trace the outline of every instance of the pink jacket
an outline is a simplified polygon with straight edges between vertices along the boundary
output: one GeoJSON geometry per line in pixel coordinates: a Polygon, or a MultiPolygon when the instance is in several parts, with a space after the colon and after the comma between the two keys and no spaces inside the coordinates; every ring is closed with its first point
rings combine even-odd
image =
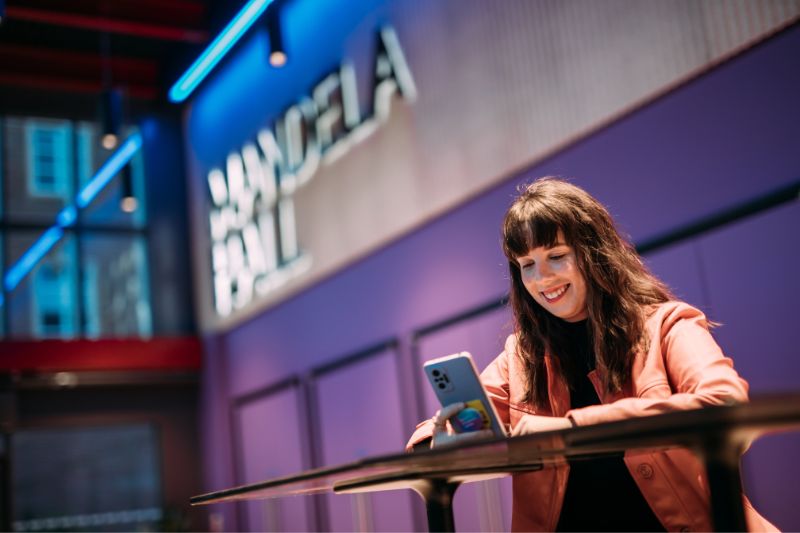
{"type": "MultiPolygon", "coordinates": [[[[516,336],[508,336],[504,350],[483,372],[481,378],[503,421],[513,429],[525,413],[553,416],[570,416],[579,426],[688,409],[747,401],[748,384],[740,378],[709,332],[705,316],[698,310],[684,303],[669,302],[657,306],[645,322],[650,346],[635,357],[630,383],[619,393],[609,395],[602,386],[598,369],[589,373],[602,404],[571,410],[569,389],[553,369],[555,361],[546,354],[550,406],[538,410],[522,400],[525,390],[524,370],[515,352],[516,336]]],[[[688,450],[676,449],[662,452],[646,453],[626,452],[624,460],[640,490],[657,517],[668,531],[712,531],[709,497],[702,463],[688,450]]],[[[558,523],[570,468],[566,464],[534,472],[513,475],[513,531],[553,531],[558,523]]],[[[744,497],[746,520],[750,531],[778,531],[775,527],[756,512],[744,497]]],[[[408,448],[432,435],[432,422],[426,421],[419,425],[408,443],[408,448]]]]}

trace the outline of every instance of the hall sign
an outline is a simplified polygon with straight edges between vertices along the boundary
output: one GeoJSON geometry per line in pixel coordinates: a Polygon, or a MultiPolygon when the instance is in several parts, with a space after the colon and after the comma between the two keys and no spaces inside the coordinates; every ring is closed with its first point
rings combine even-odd
{"type": "Polygon", "coordinates": [[[410,103],[416,99],[416,87],[395,31],[390,26],[379,30],[374,66],[372,113],[363,115],[359,109],[355,68],[346,61],[284,112],[271,127],[259,131],[255,139],[228,155],[224,167],[212,168],[207,177],[211,200],[209,216],[215,307],[217,315],[224,317],[271,293],[311,268],[312,258],[297,239],[294,196],[299,189],[309,183],[321,167],[335,161],[373,133],[389,118],[392,100],[397,93],[410,103]]]}

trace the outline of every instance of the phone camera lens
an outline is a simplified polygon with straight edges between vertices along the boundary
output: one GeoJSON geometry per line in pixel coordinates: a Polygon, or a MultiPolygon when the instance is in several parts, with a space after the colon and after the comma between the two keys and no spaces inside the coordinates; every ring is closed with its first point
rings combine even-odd
{"type": "Polygon", "coordinates": [[[433,369],[432,374],[435,377],[439,377],[441,374],[442,373],[438,370],[434,370],[433,369]]]}
{"type": "Polygon", "coordinates": [[[441,389],[447,388],[446,387],[445,383],[438,383],[438,387],[441,389]]]}

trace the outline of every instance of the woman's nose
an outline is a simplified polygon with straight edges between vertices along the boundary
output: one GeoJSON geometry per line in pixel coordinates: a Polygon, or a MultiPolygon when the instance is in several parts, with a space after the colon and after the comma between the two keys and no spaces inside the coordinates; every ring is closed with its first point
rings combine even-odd
{"type": "Polygon", "coordinates": [[[535,265],[534,278],[537,282],[538,281],[548,278],[553,273],[546,261],[544,262],[538,263],[535,265]]]}

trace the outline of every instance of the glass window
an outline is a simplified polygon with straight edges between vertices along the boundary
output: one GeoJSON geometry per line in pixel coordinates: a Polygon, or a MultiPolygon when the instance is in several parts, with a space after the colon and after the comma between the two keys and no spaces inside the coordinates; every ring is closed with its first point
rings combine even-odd
{"type": "Polygon", "coordinates": [[[0,220],[2,220],[4,205],[4,191],[5,187],[4,180],[5,167],[7,158],[6,153],[4,139],[4,135],[5,123],[4,119],[0,116],[0,220]]]}
{"type": "MultiPolygon", "coordinates": [[[[140,150],[132,159],[128,167],[117,174],[81,214],[83,222],[94,225],[109,225],[140,228],[145,225],[144,170],[143,158],[140,150]],[[136,200],[136,209],[128,213],[121,208],[121,203],[126,190],[125,179],[129,180],[128,191],[136,200]]],[[[79,172],[79,186],[84,187],[111,153],[100,146],[97,128],[94,124],[83,123],[78,129],[78,152],[79,168],[81,160],[91,160],[93,172],[79,172]]],[[[137,130],[129,129],[123,137],[123,141],[137,130]]],[[[88,164],[84,164],[84,168],[89,168],[88,164]]]]}
{"type": "Polygon", "coordinates": [[[83,274],[83,300],[86,320],[85,333],[88,337],[111,336],[120,337],[131,336],[148,337],[152,335],[152,329],[145,239],[137,235],[121,235],[95,232],[84,234],[81,240],[81,263],[83,274]]]}
{"type": "Polygon", "coordinates": [[[116,426],[18,430],[12,436],[12,482],[14,519],[13,526],[14,531],[156,531],[163,515],[158,448],[158,432],[149,424],[116,426]]]}
{"type": "MultiPolygon", "coordinates": [[[[0,117],[0,239],[0,269],[3,281],[9,272],[23,272],[21,280],[12,280],[13,290],[0,292],[0,335],[21,338],[61,338],[113,336],[152,336],[152,328],[147,253],[144,160],[141,151],[93,197],[88,206],[77,210],[76,199],[115,151],[101,148],[98,124],[93,122],[24,117],[0,117]],[[29,251],[48,231],[58,241],[41,260],[35,260],[23,270],[16,270],[15,265],[26,258],[29,251]],[[75,219],[66,224],[66,234],[59,239],[58,215],[72,213],[75,219]],[[123,209],[122,198],[133,196],[135,209],[123,209]]],[[[123,136],[123,141],[138,131],[129,127],[123,136]]]]}
{"type": "MultiPolygon", "coordinates": [[[[3,209],[4,203],[3,199],[4,183],[4,169],[6,161],[6,155],[3,135],[4,125],[4,120],[0,116],[0,222],[3,218],[3,209]]],[[[0,283],[0,338],[5,337],[5,328],[6,324],[5,317],[5,290],[2,283],[0,283]]],[[[5,265],[4,256],[5,246],[3,240],[4,235],[0,231],[0,282],[4,279],[5,271],[5,265]]]]}
{"type": "Polygon", "coordinates": [[[98,151],[105,152],[102,148],[98,148],[97,129],[95,125],[91,123],[82,122],[77,124],[76,129],[76,151],[78,180],[81,187],[87,183],[102,162],[103,161],[96,160],[98,151]]]}
{"type": "Polygon", "coordinates": [[[4,122],[5,154],[15,156],[6,158],[6,216],[9,221],[34,222],[50,222],[65,205],[72,202],[74,195],[74,186],[73,129],[70,121],[58,120],[8,117],[4,122]]]}
{"type": "MultiPolygon", "coordinates": [[[[6,293],[1,283],[0,286],[0,338],[5,337],[5,330],[6,326],[5,315],[6,317],[5,308],[5,301],[6,293]]],[[[0,282],[4,279],[5,272],[4,251],[5,250],[4,235],[0,232],[0,282]]]]}
{"type": "MultiPolygon", "coordinates": [[[[9,329],[12,336],[26,338],[72,338],[78,335],[79,329],[77,291],[76,243],[73,235],[67,234],[39,261],[12,292],[7,295],[7,306],[9,317],[9,329]]],[[[9,258],[12,264],[18,262],[22,257],[41,236],[41,232],[27,231],[18,231],[7,235],[9,258]]]]}
{"type": "Polygon", "coordinates": [[[60,123],[54,124],[29,121],[25,128],[27,152],[27,182],[29,191],[32,196],[68,200],[71,195],[71,129],[69,124],[60,123]]]}

